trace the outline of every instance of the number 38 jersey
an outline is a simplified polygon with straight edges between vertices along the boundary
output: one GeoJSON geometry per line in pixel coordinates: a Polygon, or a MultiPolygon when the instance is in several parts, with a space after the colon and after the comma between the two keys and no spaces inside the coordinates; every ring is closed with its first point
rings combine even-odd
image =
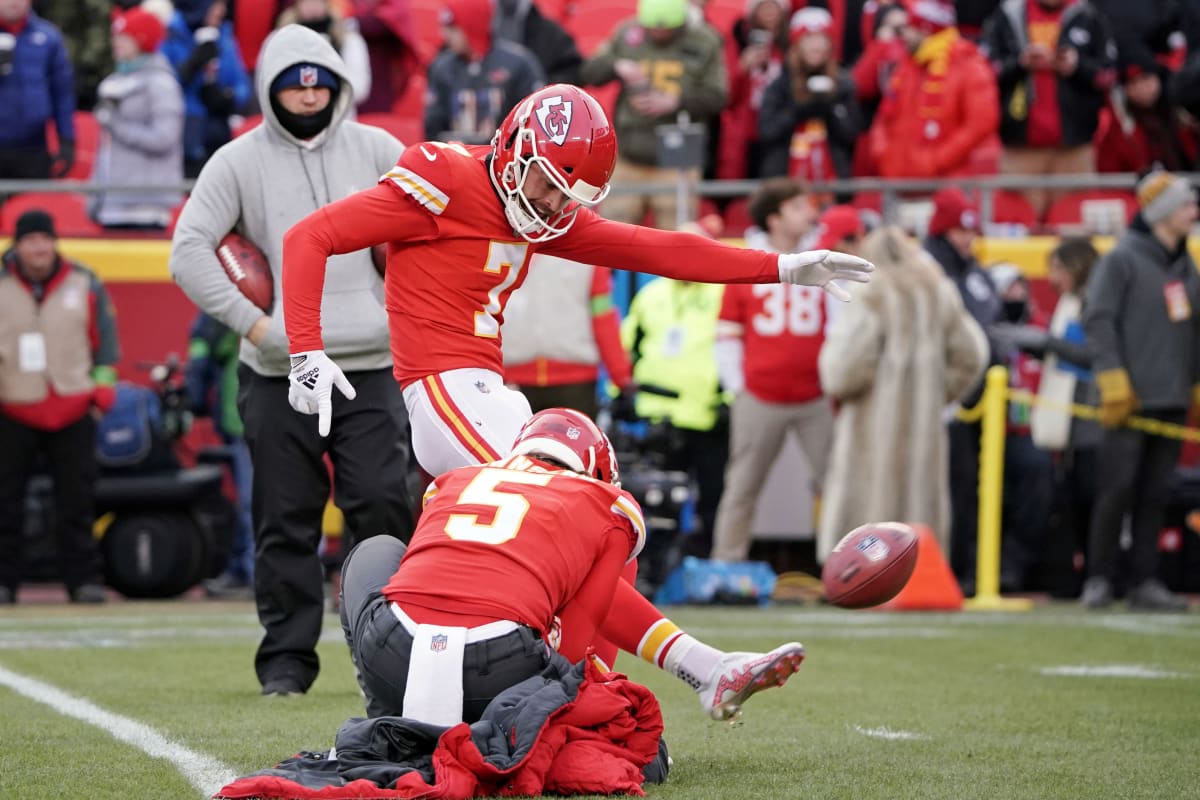
{"type": "Polygon", "coordinates": [[[426,492],[426,504],[400,567],[383,590],[386,598],[403,606],[410,604],[457,614],[515,621],[547,633],[554,615],[578,592],[594,565],[615,540],[622,543],[622,558],[634,559],[646,541],[641,509],[631,495],[616,486],[546,465],[521,455],[490,464],[460,468],[440,475],[426,492]]]}
{"type": "Polygon", "coordinates": [[[814,400],[822,395],[818,367],[818,358],[833,306],[829,295],[817,287],[775,284],[771,285],[736,285],[726,287],[718,320],[718,338],[739,337],[743,339],[743,367],[746,389],[759,399],[769,403],[796,403],[814,400]]]}

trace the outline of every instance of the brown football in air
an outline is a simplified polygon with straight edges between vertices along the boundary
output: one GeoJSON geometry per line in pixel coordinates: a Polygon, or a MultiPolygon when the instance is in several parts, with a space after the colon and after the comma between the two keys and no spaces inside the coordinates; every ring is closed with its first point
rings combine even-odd
{"type": "Polygon", "coordinates": [[[231,232],[222,239],[217,248],[217,256],[228,278],[248,300],[265,312],[271,312],[274,296],[274,280],[267,257],[255,244],[245,237],[235,232],[231,232]]]}
{"type": "Polygon", "coordinates": [[[863,525],[846,534],[833,549],[823,565],[822,577],[826,598],[831,604],[846,608],[864,608],[879,605],[895,597],[907,583],[915,567],[918,550],[918,536],[911,526],[896,522],[882,522],[863,525]]]}

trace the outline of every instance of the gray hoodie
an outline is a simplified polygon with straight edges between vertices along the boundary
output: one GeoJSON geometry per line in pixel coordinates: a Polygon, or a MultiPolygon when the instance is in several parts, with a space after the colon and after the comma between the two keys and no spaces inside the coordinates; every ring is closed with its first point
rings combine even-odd
{"type": "MultiPolygon", "coordinates": [[[[284,376],[290,370],[281,299],[282,239],[287,230],[306,215],[329,203],[375,185],[379,176],[392,167],[404,149],[386,130],[345,120],[354,99],[344,64],[331,45],[317,33],[298,25],[288,25],[268,37],[257,65],[256,92],[264,117],[263,124],[220,148],[205,165],[180,216],[173,239],[169,267],[176,282],[197,306],[243,336],[264,313],[243,297],[226,276],[215,254],[219,241],[234,228],[259,246],[268,258],[275,281],[274,302],[269,331],[259,348],[242,338],[240,360],[263,376],[284,376]],[[282,71],[299,62],[319,64],[338,74],[342,86],[329,127],[309,141],[300,140],[285,131],[272,110],[268,87],[282,71]]],[[[330,257],[322,309],[324,339],[327,352],[346,372],[388,368],[391,362],[382,284],[368,250],[330,257]]]]}
{"type": "Polygon", "coordinates": [[[1093,358],[1092,369],[1097,373],[1116,368],[1125,369],[1142,408],[1149,411],[1184,410],[1190,406],[1192,387],[1200,382],[1200,281],[1196,266],[1184,245],[1171,254],[1147,227],[1139,213],[1113,249],[1099,259],[1088,281],[1084,318],[1085,337],[1093,358]],[[1181,311],[1177,320],[1170,319],[1167,296],[1174,298],[1181,311]]]}

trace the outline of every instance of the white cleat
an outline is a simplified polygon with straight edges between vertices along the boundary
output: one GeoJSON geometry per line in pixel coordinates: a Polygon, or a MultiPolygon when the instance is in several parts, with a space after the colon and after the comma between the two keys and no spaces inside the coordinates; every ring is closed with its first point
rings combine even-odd
{"type": "Polygon", "coordinates": [[[712,719],[720,721],[733,718],[747,699],[761,690],[784,685],[791,676],[798,671],[804,658],[804,647],[799,643],[793,642],[782,645],[767,653],[734,652],[725,654],[698,692],[703,709],[712,719]]]}

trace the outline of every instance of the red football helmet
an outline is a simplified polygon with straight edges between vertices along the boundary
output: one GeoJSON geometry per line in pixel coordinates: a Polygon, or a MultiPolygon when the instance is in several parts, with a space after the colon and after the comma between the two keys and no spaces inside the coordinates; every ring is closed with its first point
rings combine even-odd
{"type": "Polygon", "coordinates": [[[607,196],[617,153],[616,135],[601,105],[581,88],[566,84],[554,84],[535,91],[515,106],[497,130],[492,142],[493,154],[491,169],[492,180],[504,201],[506,217],[516,233],[531,242],[547,241],[568,231],[579,208],[595,206],[607,196]],[[551,183],[565,194],[568,201],[563,209],[548,219],[541,216],[524,195],[525,184],[532,164],[537,164],[551,183]]]}
{"type": "Polygon", "coordinates": [[[536,413],[526,422],[519,433],[512,449],[512,454],[543,455],[563,464],[575,472],[618,486],[620,485],[616,456],[607,435],[585,414],[569,408],[550,408],[536,413]]]}

